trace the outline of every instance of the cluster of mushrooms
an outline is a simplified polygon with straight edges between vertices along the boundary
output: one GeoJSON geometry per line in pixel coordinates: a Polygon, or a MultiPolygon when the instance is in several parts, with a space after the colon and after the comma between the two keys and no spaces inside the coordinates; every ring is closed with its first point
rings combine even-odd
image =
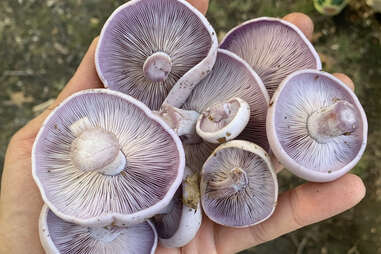
{"type": "Polygon", "coordinates": [[[297,27],[283,20],[272,18],[260,18],[247,21],[230,31],[218,46],[216,33],[203,15],[184,0],[132,0],[115,10],[103,27],[96,51],[95,61],[98,74],[106,89],[91,89],[74,94],[57,107],[46,120],[37,137],[33,149],[33,176],[45,203],[40,216],[40,238],[46,253],[154,253],[158,240],[164,247],[181,247],[190,242],[195,236],[201,224],[202,210],[213,222],[230,227],[246,227],[257,224],[269,218],[275,209],[278,193],[278,183],[269,153],[296,175],[310,181],[321,182],[334,180],[347,172],[358,162],[366,146],[367,130],[366,116],[355,94],[339,80],[327,73],[320,71],[321,63],[315,49],[297,27]]]}

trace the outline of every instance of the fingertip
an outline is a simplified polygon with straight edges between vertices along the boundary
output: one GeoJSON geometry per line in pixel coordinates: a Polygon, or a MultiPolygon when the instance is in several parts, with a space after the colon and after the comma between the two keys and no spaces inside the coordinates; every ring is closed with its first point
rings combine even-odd
{"type": "Polygon", "coordinates": [[[283,17],[283,19],[297,26],[305,35],[310,41],[312,38],[314,27],[314,25],[312,20],[310,17],[303,13],[297,12],[293,12],[295,13],[291,13],[283,17]]]}
{"type": "Polygon", "coordinates": [[[205,15],[208,9],[209,0],[186,0],[191,4],[203,14],[205,15]]]}
{"type": "Polygon", "coordinates": [[[359,176],[349,173],[349,174],[344,175],[340,180],[344,182],[343,185],[348,187],[347,192],[347,196],[349,201],[348,203],[350,207],[351,207],[357,204],[365,197],[366,193],[366,188],[363,181],[362,180],[359,176]]]}
{"type": "Polygon", "coordinates": [[[344,83],[353,91],[354,91],[355,87],[354,83],[351,78],[349,78],[346,74],[342,73],[334,73],[333,75],[337,78],[339,79],[344,83]]]}

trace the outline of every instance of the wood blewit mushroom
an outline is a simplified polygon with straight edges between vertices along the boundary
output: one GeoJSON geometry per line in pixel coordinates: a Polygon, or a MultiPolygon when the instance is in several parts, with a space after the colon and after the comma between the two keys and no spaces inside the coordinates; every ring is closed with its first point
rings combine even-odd
{"type": "Polygon", "coordinates": [[[312,45],[300,29],[291,23],[281,19],[275,18],[263,17],[247,21],[234,28],[226,34],[220,45],[220,48],[232,51],[246,61],[258,73],[267,89],[271,99],[276,89],[284,78],[288,75],[298,70],[305,69],[321,69],[321,63],[318,54],[312,45]]]}
{"type": "Polygon", "coordinates": [[[125,93],[143,102],[152,110],[158,110],[163,102],[178,107],[182,105],[194,87],[199,81],[205,77],[212,68],[215,62],[218,45],[216,33],[203,14],[185,0],[132,0],[116,9],[108,19],[104,25],[101,32],[95,55],[95,61],[97,72],[105,87],[125,93]]]}
{"type": "Polygon", "coordinates": [[[113,225],[122,226],[135,225],[153,216],[169,204],[182,180],[185,163],[185,157],[183,147],[179,138],[167,124],[142,103],[131,97],[118,92],[104,89],[91,89],[79,92],[69,97],[56,108],[45,121],[35,140],[32,153],[32,169],[33,177],[40,190],[43,200],[56,215],[66,221],[85,226],[95,227],[113,225]]]}
{"type": "Polygon", "coordinates": [[[81,226],[73,223],[67,222],[58,217],[49,209],[47,205],[43,205],[39,220],[39,233],[42,246],[47,254],[105,254],[109,253],[116,254],[134,253],[145,254],[151,254],[155,253],[158,240],[157,232],[153,225],[149,220],[133,226],[125,227],[120,227],[111,225],[104,227],[91,227],[81,226]]]}
{"type": "Polygon", "coordinates": [[[276,205],[278,193],[278,185],[276,175],[272,167],[268,154],[260,147],[251,142],[240,140],[232,140],[217,147],[204,164],[202,169],[200,186],[202,207],[206,215],[213,221],[224,226],[235,227],[246,227],[260,223],[270,217],[274,210],[276,205]]]}
{"type": "Polygon", "coordinates": [[[282,82],[271,101],[267,119],[267,131],[271,149],[281,164],[298,176],[309,181],[321,182],[332,181],[343,175],[356,165],[365,150],[367,138],[367,121],[365,113],[356,95],[342,81],[327,73],[314,70],[301,70],[290,75],[282,82]]]}

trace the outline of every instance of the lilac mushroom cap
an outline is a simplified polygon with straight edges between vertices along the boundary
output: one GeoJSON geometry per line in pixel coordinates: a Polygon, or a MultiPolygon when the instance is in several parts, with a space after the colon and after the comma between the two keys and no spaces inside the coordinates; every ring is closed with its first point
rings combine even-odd
{"type": "Polygon", "coordinates": [[[196,235],[201,225],[202,219],[199,186],[199,175],[197,172],[193,173],[188,167],[185,168],[184,179],[182,185],[177,191],[170,205],[166,209],[166,213],[155,216],[155,225],[159,236],[160,244],[165,247],[170,248],[176,248],[184,246],[190,242],[196,235]]]}
{"type": "Polygon", "coordinates": [[[315,49],[302,32],[294,25],[281,19],[264,17],[247,21],[229,31],[221,43],[220,48],[229,50],[235,53],[249,63],[250,66],[258,73],[267,89],[270,96],[271,97],[283,79],[288,75],[298,70],[305,69],[321,69],[321,64],[320,59],[315,49]]]}
{"type": "Polygon", "coordinates": [[[108,226],[99,228],[82,226],[69,222],[67,222],[58,217],[44,204],[41,212],[39,222],[39,233],[41,242],[44,249],[47,254],[94,254],[105,253],[121,254],[134,253],[145,254],[143,253],[151,254],[155,253],[158,239],[156,231],[153,225],[149,220],[136,225],[128,227],[108,226]]]}
{"type": "Polygon", "coordinates": [[[276,205],[278,193],[278,185],[276,175],[272,167],[268,154],[260,147],[251,142],[239,140],[234,140],[221,145],[213,152],[205,163],[202,170],[200,186],[202,207],[206,215],[213,221],[224,226],[237,227],[246,227],[260,223],[270,217],[274,210],[276,205]]]}
{"type": "MultiPolygon", "coordinates": [[[[216,62],[210,74],[195,87],[182,108],[186,110],[192,110],[201,113],[207,111],[207,109],[216,105],[230,101],[233,98],[237,97],[245,101],[250,107],[250,117],[246,126],[238,138],[250,141],[256,143],[266,150],[269,149],[265,128],[267,111],[269,103],[269,97],[267,91],[258,75],[252,70],[248,64],[239,57],[233,53],[228,51],[219,49],[217,55],[216,62]]],[[[218,145],[203,141],[203,140],[197,136],[188,137],[184,135],[182,138],[186,155],[187,165],[193,170],[201,170],[203,164],[206,159],[218,145]]],[[[218,141],[223,144],[227,139],[223,137],[218,141]]]]}
{"type": "Polygon", "coordinates": [[[211,69],[215,61],[218,44],[216,35],[214,30],[205,17],[189,3],[183,0],[132,0],[116,9],[106,22],[101,32],[95,55],[96,68],[99,76],[105,86],[113,90],[117,90],[130,95],[146,104],[151,109],[158,110],[165,99],[168,104],[180,107],[193,88],[211,69]],[[171,95],[167,96],[171,90],[171,95]]]}
{"type": "Polygon", "coordinates": [[[93,89],[77,93],[66,99],[60,106],[55,109],[45,121],[34,143],[32,154],[33,177],[41,192],[43,200],[57,216],[67,221],[86,226],[106,226],[113,223],[119,226],[126,226],[138,223],[154,215],[169,203],[182,180],[185,161],[183,148],[180,140],[170,127],[154,114],[142,103],[129,96],[117,92],[104,89],[93,89]]]}
{"type": "Polygon", "coordinates": [[[344,83],[328,73],[312,70],[302,70],[292,74],[284,80],[272,98],[267,119],[267,132],[272,151],[281,163],[288,169],[298,176],[309,181],[324,182],[336,179],[350,170],[360,159],[366,147],[367,135],[367,121],[365,113],[357,97],[344,83]]]}

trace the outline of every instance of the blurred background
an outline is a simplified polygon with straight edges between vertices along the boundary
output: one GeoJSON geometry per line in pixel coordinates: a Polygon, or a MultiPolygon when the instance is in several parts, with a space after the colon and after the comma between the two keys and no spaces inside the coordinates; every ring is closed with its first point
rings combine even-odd
{"type": "MultiPolygon", "coordinates": [[[[364,200],[354,208],[338,216],[287,235],[268,243],[252,248],[241,253],[290,253],[335,254],[381,253],[381,143],[381,14],[376,11],[381,5],[379,0],[349,0],[347,5],[337,16],[326,16],[316,11],[312,0],[211,0],[207,17],[216,30],[220,39],[233,27],[246,20],[261,16],[281,17],[290,12],[303,12],[309,15],[315,23],[313,42],[320,54],[324,70],[331,72],[344,72],[353,79],[356,85],[356,92],[366,111],[369,123],[369,136],[367,149],[361,161],[352,172],[361,176],[367,187],[367,194],[364,200]]],[[[73,74],[92,39],[99,34],[103,24],[115,8],[125,2],[121,0],[0,0],[0,172],[1,172],[7,145],[12,134],[49,105],[73,74]]],[[[282,191],[304,182],[283,170],[279,180],[282,191]]],[[[342,0],[315,0],[320,6],[327,2],[341,4],[342,0]]],[[[326,14],[332,10],[328,9],[326,14]]]]}

